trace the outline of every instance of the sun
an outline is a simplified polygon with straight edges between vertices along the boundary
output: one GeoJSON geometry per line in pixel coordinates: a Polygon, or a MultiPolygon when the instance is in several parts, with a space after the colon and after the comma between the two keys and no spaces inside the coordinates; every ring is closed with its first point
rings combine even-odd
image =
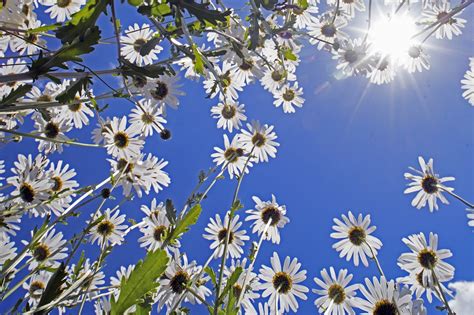
{"type": "Polygon", "coordinates": [[[380,53],[387,56],[398,58],[404,55],[414,43],[413,37],[416,33],[416,27],[414,19],[407,15],[396,16],[396,15],[390,18],[384,18],[375,23],[371,29],[368,38],[371,45],[371,49],[376,53],[380,53]]]}

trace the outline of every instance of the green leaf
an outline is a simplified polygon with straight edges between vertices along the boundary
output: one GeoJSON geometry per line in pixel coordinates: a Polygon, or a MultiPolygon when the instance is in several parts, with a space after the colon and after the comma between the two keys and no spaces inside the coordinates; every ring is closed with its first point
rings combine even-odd
{"type": "Polygon", "coordinates": [[[204,22],[208,22],[216,26],[220,22],[227,22],[226,16],[230,15],[231,11],[227,10],[223,12],[216,10],[212,9],[208,9],[209,3],[197,3],[191,0],[185,0],[187,1],[179,0],[174,0],[169,2],[176,5],[182,9],[186,9],[190,14],[195,16],[199,21],[204,22]]]}
{"type": "Polygon", "coordinates": [[[165,203],[166,216],[170,223],[175,224],[176,220],[176,210],[171,199],[167,199],[165,203]]]}
{"type": "Polygon", "coordinates": [[[213,269],[211,268],[213,267],[208,266],[203,270],[210,276],[211,280],[211,281],[215,288],[216,287],[217,287],[216,275],[213,269]]]}
{"type": "Polygon", "coordinates": [[[141,56],[145,56],[149,54],[161,41],[161,38],[159,37],[154,37],[148,41],[140,48],[139,52],[141,56]]]}
{"type": "Polygon", "coordinates": [[[300,8],[304,10],[308,8],[309,5],[307,0],[298,0],[297,3],[297,4],[300,8]]]}
{"type": "Polygon", "coordinates": [[[141,67],[131,63],[123,58],[121,60],[122,65],[121,70],[121,74],[125,76],[132,76],[156,78],[166,73],[166,74],[170,73],[166,67],[156,64],[153,64],[141,67]]]}
{"type": "Polygon", "coordinates": [[[101,13],[104,12],[107,6],[111,0],[89,0],[85,6],[79,11],[73,14],[71,20],[69,20],[67,24],[56,31],[56,36],[60,39],[62,43],[72,43],[75,39],[82,38],[86,32],[90,29],[95,26],[97,20],[101,13]]]}
{"type": "Polygon", "coordinates": [[[204,73],[204,68],[203,57],[196,44],[193,44],[192,46],[192,50],[194,55],[194,59],[193,61],[194,65],[194,69],[196,73],[203,75],[204,73]]]}
{"type": "MultiPolygon", "coordinates": [[[[37,307],[38,308],[44,305],[46,305],[53,301],[57,297],[59,296],[63,289],[62,287],[65,282],[67,274],[65,271],[65,266],[63,262],[56,270],[49,280],[45,289],[41,296],[41,298],[37,307]]],[[[46,309],[39,311],[35,312],[34,315],[38,315],[47,314],[49,311],[46,309]]]]}
{"type": "Polygon", "coordinates": [[[258,7],[262,6],[263,7],[267,10],[273,10],[275,6],[278,2],[278,0],[256,0],[256,3],[258,7]]]}
{"type": "Polygon", "coordinates": [[[169,5],[165,3],[154,3],[151,8],[151,15],[155,17],[162,17],[167,16],[171,14],[171,9],[169,5]]]}
{"type": "Polygon", "coordinates": [[[87,90],[88,86],[93,83],[92,82],[91,77],[87,76],[84,77],[72,82],[66,89],[66,90],[59,94],[56,98],[57,101],[63,103],[67,103],[75,99],[76,94],[79,92],[79,93],[84,90],[87,90]]]}
{"type": "Polygon", "coordinates": [[[166,269],[169,259],[165,251],[163,250],[156,250],[158,251],[149,252],[143,261],[139,261],[130,275],[128,279],[123,279],[120,288],[120,293],[118,299],[112,298],[111,303],[111,315],[122,314],[130,307],[137,304],[139,299],[141,299],[148,293],[155,289],[159,286],[159,282],[157,281],[166,269]]]}
{"type": "Polygon", "coordinates": [[[32,63],[30,70],[34,78],[46,73],[55,68],[67,68],[66,62],[71,61],[82,61],[82,59],[78,56],[92,52],[94,49],[93,45],[97,44],[100,38],[100,31],[98,27],[94,26],[87,30],[82,38],[78,38],[71,42],[63,45],[60,49],[50,56],[44,57],[42,55],[32,63]]]}
{"type": "Polygon", "coordinates": [[[282,48],[282,51],[284,56],[287,60],[296,61],[298,60],[297,56],[294,54],[290,48],[282,48]]]}
{"type": "Polygon", "coordinates": [[[251,50],[255,50],[258,47],[260,39],[259,36],[259,29],[260,27],[258,21],[258,15],[257,13],[253,13],[249,16],[250,20],[249,33],[250,39],[250,43],[248,48],[251,50]]]}
{"type": "Polygon", "coordinates": [[[45,32],[55,30],[62,25],[60,24],[62,23],[56,23],[54,24],[41,26],[33,29],[29,29],[28,32],[28,34],[33,34],[45,32]]]}
{"type": "Polygon", "coordinates": [[[226,285],[223,290],[221,295],[219,298],[220,302],[224,300],[226,296],[233,287],[234,285],[237,281],[243,270],[242,267],[238,266],[240,267],[236,267],[234,271],[227,280],[226,285]]]}
{"type": "Polygon", "coordinates": [[[172,232],[170,236],[170,240],[174,240],[180,237],[181,234],[184,233],[189,230],[190,226],[194,225],[197,221],[199,217],[202,210],[200,204],[197,204],[191,208],[185,215],[181,220],[179,220],[176,226],[172,232]]]}
{"type": "Polygon", "coordinates": [[[11,91],[8,95],[5,95],[0,101],[0,107],[14,106],[11,104],[14,102],[25,95],[32,89],[32,85],[27,84],[19,86],[17,89],[11,91]]]}
{"type": "Polygon", "coordinates": [[[143,2],[143,0],[128,0],[128,3],[133,6],[137,7],[141,5],[143,2]]]}

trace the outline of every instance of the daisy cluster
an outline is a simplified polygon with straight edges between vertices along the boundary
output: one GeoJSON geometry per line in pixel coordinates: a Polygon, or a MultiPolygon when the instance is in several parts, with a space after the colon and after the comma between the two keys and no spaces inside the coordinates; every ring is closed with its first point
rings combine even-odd
{"type": "MultiPolygon", "coordinates": [[[[472,0],[453,6],[448,0],[398,1],[386,0],[382,7],[390,12],[389,20],[398,15],[418,12],[420,16],[408,21],[415,31],[407,46],[395,55],[380,48],[369,17],[368,29],[360,37],[350,38],[350,25],[366,11],[371,17],[372,1],[304,0],[278,2],[250,0],[243,11],[228,9],[222,2],[166,1],[128,1],[150,21],[122,29],[117,19],[114,4],[104,0],[4,0],[0,12],[0,59],[6,61],[0,65],[0,141],[6,144],[34,139],[38,152],[18,155],[7,173],[4,160],[0,162],[0,302],[10,298],[23,288],[22,297],[10,312],[82,312],[85,304],[93,304],[96,314],[110,314],[125,294],[138,294],[122,291],[127,281],[135,281],[142,264],[122,266],[107,280],[103,265],[114,249],[125,243],[131,230],[139,230],[138,244],[149,256],[164,250],[167,261],[160,276],[153,280],[156,286],[138,298],[123,313],[130,314],[144,312],[144,305],[167,314],[187,313],[189,305],[198,304],[213,314],[279,314],[298,311],[300,301],[308,299],[307,272],[297,258],[282,257],[276,252],[262,266],[255,266],[259,252],[265,241],[281,244],[282,230],[290,221],[286,206],[279,204],[273,194],[268,201],[254,195],[254,207],[242,213],[238,194],[243,177],[255,166],[276,157],[279,144],[274,125],[249,120],[239,97],[248,85],[258,84],[273,96],[273,105],[287,113],[294,113],[304,105],[303,89],[297,78],[297,69],[306,51],[323,51],[333,56],[338,77],[364,76],[373,84],[391,83],[400,67],[412,73],[430,69],[429,58],[424,45],[427,38],[450,39],[460,34],[468,21],[460,17],[472,0]],[[145,143],[158,135],[163,141],[172,138],[167,123],[167,108],[178,109],[185,94],[181,77],[202,83],[203,89],[212,103],[209,113],[223,133],[223,146],[214,148],[211,158],[215,164],[209,173],[200,175],[198,188],[217,173],[205,190],[193,192],[181,212],[177,214],[171,200],[160,200],[159,192],[171,184],[165,160],[145,151],[145,143]],[[187,216],[202,203],[215,183],[226,174],[238,182],[230,210],[223,215],[212,214],[202,237],[210,242],[210,258],[203,265],[189,258],[179,239],[192,223],[187,216]],[[78,183],[75,167],[57,157],[72,145],[100,149],[106,154],[107,175],[102,182],[85,185],[78,183]],[[116,45],[119,66],[96,72],[83,63],[79,55],[93,52],[92,45],[116,45]],[[87,46],[95,29],[95,19],[109,8],[115,34],[87,46]],[[141,204],[142,217],[137,222],[126,215],[124,202],[151,194],[156,195],[149,204],[141,204]],[[103,100],[120,98],[132,105],[125,115],[108,116],[103,100]],[[26,239],[18,240],[17,233],[24,223],[43,221],[26,239]],[[76,217],[84,224],[81,230],[69,238],[63,224],[76,217]],[[100,252],[96,260],[88,253],[76,255],[85,242],[100,252]],[[100,204],[84,219],[79,211],[94,200],[100,204]],[[70,135],[80,130],[88,133],[91,139],[81,142],[70,135]],[[111,86],[104,78],[107,74],[118,76],[118,86],[111,86]],[[72,40],[59,31],[61,25],[78,36],[72,40]],[[61,36],[62,47],[53,51],[54,35],[61,36]],[[118,202],[116,190],[120,190],[124,198],[118,202]]],[[[380,273],[361,284],[351,284],[353,276],[347,270],[323,269],[314,280],[315,305],[322,314],[355,314],[355,308],[366,314],[426,314],[424,303],[438,299],[449,314],[453,314],[447,302],[450,292],[444,284],[454,278],[454,267],[445,261],[453,254],[447,249],[438,249],[438,237],[435,233],[410,235],[402,239],[410,251],[399,256],[398,265],[407,275],[397,279],[387,279],[377,257],[382,246],[368,215],[349,213],[335,220],[331,237],[336,240],[333,247],[342,259],[367,266],[373,261],[380,273]]],[[[417,193],[412,202],[413,207],[438,210],[438,200],[447,205],[449,195],[467,205],[469,225],[474,227],[474,206],[456,194],[446,184],[454,177],[440,177],[433,171],[433,161],[419,157],[420,169],[404,175],[410,182],[404,193],[417,193]]],[[[474,106],[473,58],[462,82],[463,96],[474,106]]]]}

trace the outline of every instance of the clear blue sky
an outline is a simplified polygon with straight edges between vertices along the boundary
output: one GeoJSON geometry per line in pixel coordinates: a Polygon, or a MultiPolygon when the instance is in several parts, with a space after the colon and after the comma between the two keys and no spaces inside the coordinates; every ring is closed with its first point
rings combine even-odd
{"type": "MultiPolygon", "coordinates": [[[[367,87],[367,80],[361,77],[338,80],[331,78],[335,64],[328,54],[314,49],[305,49],[301,55],[302,61],[297,73],[306,101],[303,108],[291,116],[272,106],[273,96],[258,85],[247,87],[238,100],[246,105],[247,117],[274,125],[280,143],[277,158],[268,163],[256,165],[244,180],[240,196],[245,208],[253,207],[252,196],[256,195],[265,200],[275,193],[279,202],[286,205],[291,222],[281,231],[282,241],[280,246],[265,242],[258,259],[258,263],[268,264],[272,251],[278,251],[281,256],[297,257],[309,274],[305,284],[311,288],[315,286],[312,278],[324,267],[348,268],[358,282],[367,276],[378,275],[375,265],[356,267],[340,258],[331,246],[334,242],[329,236],[333,219],[350,210],[357,213],[371,214],[373,224],[377,225],[376,235],[384,244],[379,256],[386,275],[391,278],[406,275],[396,265],[397,256],[408,249],[402,244],[401,238],[414,233],[431,231],[439,234],[441,248],[450,248],[455,255],[448,261],[456,267],[455,280],[474,280],[473,232],[467,225],[464,207],[450,197],[451,205],[441,205],[439,212],[431,213],[426,209],[418,210],[409,205],[413,196],[402,194],[406,184],[403,174],[409,165],[417,167],[417,156],[434,157],[435,171],[444,176],[455,176],[454,191],[472,201],[474,197],[474,174],[472,168],[474,153],[474,109],[461,97],[460,80],[468,66],[468,57],[474,53],[472,24],[468,24],[462,36],[450,41],[430,40],[431,70],[409,76],[405,71],[400,71],[393,84],[367,87]]],[[[157,137],[147,139],[145,150],[169,161],[167,168],[172,180],[171,186],[162,192],[129,202],[121,208],[130,218],[141,219],[140,204],[148,204],[154,196],[160,201],[170,198],[180,207],[196,183],[199,170],[214,166],[210,157],[214,146],[222,146],[222,130],[216,129],[216,122],[209,114],[215,100],[206,99],[201,83],[185,82],[186,97],[181,98],[180,110],[168,112],[168,126],[174,137],[166,143],[157,137]]],[[[189,257],[203,264],[209,255],[209,242],[201,237],[209,218],[217,213],[223,215],[230,205],[235,181],[220,181],[203,204],[204,211],[198,223],[184,239],[182,244],[189,257]]],[[[105,151],[70,146],[62,155],[53,154],[52,160],[62,159],[76,169],[78,181],[83,185],[99,182],[110,173],[105,151]]],[[[134,263],[146,253],[135,240],[141,235],[135,230],[128,236],[127,243],[115,249],[114,254],[107,259],[107,279],[119,266],[134,263]]],[[[36,154],[36,142],[26,138],[20,145],[12,144],[1,148],[1,156],[9,169],[19,152],[36,154]]],[[[101,57],[89,61],[95,68],[104,69],[115,63],[115,49],[109,46],[97,50],[101,57]]],[[[91,205],[63,231],[67,235],[78,232],[93,209],[91,205]]],[[[130,104],[122,101],[110,101],[106,116],[122,115],[130,111],[130,104]]],[[[313,293],[309,293],[307,302],[300,303],[300,313],[315,312],[313,293]]],[[[27,239],[32,221],[26,218],[19,239],[27,239]]],[[[88,248],[89,257],[95,260],[97,253],[96,246],[88,248]]],[[[89,142],[89,135],[82,132],[76,134],[84,142],[89,142]]],[[[133,18],[124,18],[122,13],[122,23],[126,28],[133,18]]],[[[464,17],[473,16],[471,8],[464,17]]],[[[429,314],[438,312],[431,308],[429,314]]],[[[104,33],[111,33],[108,26],[104,33]]]]}

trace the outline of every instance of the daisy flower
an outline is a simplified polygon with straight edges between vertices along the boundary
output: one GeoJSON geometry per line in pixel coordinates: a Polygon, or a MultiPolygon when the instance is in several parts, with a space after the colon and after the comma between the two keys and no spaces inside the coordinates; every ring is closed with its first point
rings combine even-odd
{"type": "Polygon", "coordinates": [[[272,201],[262,201],[259,197],[253,196],[252,198],[255,203],[255,209],[250,209],[246,211],[248,215],[244,221],[254,221],[252,224],[252,233],[256,233],[260,236],[265,229],[265,227],[271,219],[271,222],[267,231],[263,238],[267,240],[271,240],[273,243],[280,244],[280,236],[279,229],[283,228],[289,221],[288,217],[286,217],[286,205],[279,205],[276,200],[276,198],[272,193],[272,201]]]}
{"type": "Polygon", "coordinates": [[[107,134],[111,127],[111,120],[108,116],[105,120],[103,118],[99,117],[98,122],[96,126],[97,126],[92,132],[92,139],[95,144],[105,144],[106,141],[105,136],[107,134]]]}
{"type": "Polygon", "coordinates": [[[137,125],[142,132],[145,137],[152,136],[154,131],[160,133],[164,128],[163,123],[164,125],[167,121],[162,117],[163,113],[162,107],[152,103],[150,100],[142,99],[137,102],[141,105],[134,107],[129,115],[131,125],[137,125]]]}
{"type": "Polygon", "coordinates": [[[437,39],[448,38],[450,41],[454,36],[458,36],[462,33],[461,29],[465,27],[466,20],[458,17],[462,12],[462,11],[455,14],[451,17],[447,18],[451,11],[451,7],[450,2],[446,1],[442,1],[444,2],[432,4],[428,9],[423,12],[423,16],[426,18],[425,22],[429,23],[433,23],[438,22],[440,25],[440,27],[436,29],[435,36],[437,39]]]}
{"type": "Polygon", "coordinates": [[[22,286],[27,292],[24,297],[28,299],[29,307],[35,307],[39,302],[52,274],[47,271],[42,270],[36,273],[30,278],[28,282],[23,282],[22,286]]]}
{"type": "MultiPolygon", "coordinates": [[[[32,270],[39,266],[44,267],[50,267],[55,268],[59,266],[59,260],[60,260],[68,256],[67,251],[67,245],[66,247],[67,240],[63,238],[62,232],[56,233],[55,228],[44,234],[39,241],[29,248],[26,255],[33,258],[29,264],[29,270],[32,270]]],[[[23,245],[27,245],[30,243],[26,241],[22,241],[23,245]]],[[[33,239],[33,230],[30,235],[33,239]]]]}
{"type": "Polygon", "coordinates": [[[464,79],[461,80],[462,88],[464,90],[465,90],[462,95],[473,107],[474,105],[474,57],[470,57],[470,67],[466,72],[464,76],[464,79]]]}
{"type": "Polygon", "coordinates": [[[149,207],[146,205],[141,205],[140,210],[149,218],[156,216],[159,216],[161,212],[162,212],[166,213],[166,209],[165,204],[161,201],[158,205],[156,198],[153,198],[149,207]]]}
{"type": "MultiPolygon", "coordinates": [[[[12,36],[12,39],[10,45],[11,49],[21,55],[31,55],[36,53],[41,47],[46,48],[46,41],[40,37],[40,33],[31,33],[25,32],[25,36],[21,37],[12,36]]],[[[26,31],[40,27],[43,24],[38,20],[28,20],[28,24],[24,24],[19,28],[26,31]]]]}
{"type": "Polygon", "coordinates": [[[185,95],[185,92],[181,91],[180,88],[182,85],[178,83],[179,79],[179,76],[173,76],[163,75],[158,78],[154,79],[148,78],[146,84],[142,89],[145,97],[153,103],[162,106],[167,105],[174,109],[177,109],[180,103],[178,97],[185,95]]]}
{"type": "Polygon", "coordinates": [[[268,162],[268,157],[276,158],[277,148],[280,144],[276,142],[277,136],[273,130],[274,126],[270,126],[266,124],[262,126],[258,121],[252,121],[252,123],[247,125],[248,130],[242,129],[240,136],[240,142],[242,143],[243,147],[246,152],[252,152],[252,155],[256,156],[255,163],[262,162],[268,162]]]}
{"type": "Polygon", "coordinates": [[[238,99],[238,91],[243,91],[244,82],[238,79],[236,73],[232,71],[232,65],[229,61],[224,61],[221,68],[217,66],[213,67],[215,71],[219,77],[217,80],[213,72],[209,71],[207,79],[203,82],[206,93],[212,98],[218,95],[220,100],[229,101],[238,99]],[[222,91],[219,85],[218,80],[220,81],[222,87],[222,91]]]}
{"type": "Polygon", "coordinates": [[[368,54],[368,46],[366,42],[359,38],[358,39],[343,41],[340,48],[336,52],[335,50],[332,58],[338,60],[338,64],[336,67],[337,69],[342,71],[345,75],[350,76],[357,74],[366,74],[370,69],[368,54]]]}
{"type": "Polygon", "coordinates": [[[72,201],[72,199],[75,195],[74,190],[80,186],[77,181],[73,179],[76,175],[75,169],[69,168],[68,164],[63,165],[63,161],[59,160],[56,164],[51,162],[50,168],[46,174],[47,177],[50,178],[53,183],[49,193],[50,193],[51,197],[55,196],[56,198],[52,198],[52,202],[48,205],[54,213],[58,216],[62,215],[63,210],[67,209],[67,208],[72,201]]]}
{"type": "MultiPolygon", "coordinates": [[[[405,277],[398,278],[397,281],[398,283],[403,284],[409,286],[410,290],[415,296],[419,300],[425,292],[426,294],[426,298],[430,304],[433,300],[432,297],[433,295],[437,298],[442,302],[441,298],[439,296],[438,292],[438,288],[431,284],[423,284],[423,271],[417,274],[413,273],[405,277]]],[[[440,284],[444,293],[449,294],[447,295],[453,296],[449,289],[447,289],[441,282],[440,284]]]]}
{"type": "Polygon", "coordinates": [[[258,304],[258,315],[271,315],[270,307],[269,307],[267,302],[266,301],[263,305],[260,301],[258,304]]]}
{"type": "Polygon", "coordinates": [[[411,249],[410,253],[401,254],[397,261],[400,268],[412,274],[421,274],[422,280],[422,284],[425,286],[437,285],[438,282],[443,282],[451,280],[454,276],[454,272],[455,268],[442,260],[452,256],[451,250],[445,249],[438,249],[438,235],[430,232],[428,243],[423,233],[415,234],[408,236],[408,238],[403,238],[403,242],[411,249]],[[437,277],[435,282],[434,275],[437,277]]]}
{"type": "MultiPolygon", "coordinates": [[[[49,120],[45,120],[42,114],[36,111],[31,118],[35,121],[35,128],[41,136],[50,139],[64,142],[71,140],[64,134],[72,129],[71,123],[59,115],[58,116],[56,110],[51,112],[51,116],[49,120]]],[[[55,152],[63,153],[63,146],[68,145],[63,143],[39,139],[35,139],[36,142],[38,142],[38,150],[47,154],[55,152]]]]}
{"type": "Polygon", "coordinates": [[[296,312],[299,306],[296,298],[299,298],[303,300],[307,299],[306,294],[309,290],[308,288],[298,283],[305,281],[306,277],[306,270],[300,270],[301,265],[296,258],[291,259],[287,256],[282,267],[278,254],[274,251],[271,261],[271,267],[262,265],[259,276],[263,283],[260,286],[263,291],[262,298],[270,296],[268,302],[272,311],[272,314],[279,314],[279,312],[288,312],[291,307],[292,312],[296,312]],[[276,306],[275,299],[279,299],[276,306]]]}
{"type": "Polygon", "coordinates": [[[307,1],[308,6],[305,9],[300,7],[296,8],[293,8],[292,11],[295,17],[295,20],[294,27],[300,29],[304,29],[308,27],[310,25],[315,22],[316,19],[315,14],[317,14],[319,10],[318,11],[317,3],[314,1],[307,1]]]}
{"type": "Polygon", "coordinates": [[[86,222],[89,223],[96,221],[99,217],[103,216],[103,218],[96,224],[92,227],[90,234],[90,240],[93,245],[97,240],[99,246],[120,245],[124,240],[125,230],[127,229],[127,225],[123,224],[126,218],[125,214],[120,215],[120,211],[118,210],[113,211],[113,210],[108,209],[103,213],[97,212],[95,216],[93,215],[91,220],[86,222]]]}
{"type": "Polygon", "coordinates": [[[139,155],[144,143],[140,136],[141,134],[140,128],[136,125],[131,125],[127,127],[127,116],[120,118],[114,117],[110,123],[110,126],[104,134],[105,144],[108,154],[110,154],[114,157],[123,158],[132,158],[139,155]]]}
{"type": "Polygon", "coordinates": [[[50,14],[50,19],[56,19],[57,22],[63,22],[70,19],[72,14],[78,12],[81,8],[81,6],[85,4],[87,0],[39,0],[39,4],[50,7],[44,12],[50,14]]]}
{"type": "Polygon", "coordinates": [[[412,45],[404,55],[402,58],[401,62],[405,67],[409,73],[413,73],[417,71],[420,72],[424,70],[422,69],[428,70],[430,69],[429,56],[422,48],[421,45],[412,45]]]}
{"type": "MultiPolygon", "coordinates": [[[[76,128],[81,129],[85,125],[89,125],[89,117],[94,117],[94,112],[90,107],[92,106],[90,102],[86,101],[93,97],[92,90],[87,91],[83,90],[75,94],[74,102],[66,106],[61,107],[60,114],[67,120],[76,128]]],[[[62,84],[65,89],[71,84],[69,80],[64,80],[62,84]]]]}
{"type": "Polygon", "coordinates": [[[232,220],[229,226],[229,216],[226,214],[223,223],[220,217],[217,213],[214,220],[211,216],[210,222],[205,229],[208,234],[203,234],[203,238],[213,241],[209,247],[214,251],[214,258],[222,257],[224,250],[224,244],[228,233],[228,252],[231,258],[239,258],[243,253],[244,240],[245,241],[249,240],[249,236],[247,235],[245,230],[239,230],[242,224],[239,220],[239,215],[236,215],[232,220]],[[228,225],[229,229],[227,229],[228,225]]]}
{"type": "Polygon", "coordinates": [[[228,136],[224,133],[224,144],[225,148],[224,150],[218,147],[213,147],[216,152],[211,155],[214,162],[218,165],[222,165],[222,168],[227,167],[228,172],[231,179],[235,176],[240,176],[243,172],[245,167],[245,173],[249,173],[249,168],[252,167],[252,163],[244,156],[244,152],[241,144],[239,140],[239,135],[233,137],[232,142],[229,141],[228,136]]]}
{"type": "Polygon", "coordinates": [[[339,257],[345,257],[348,262],[352,257],[354,260],[354,264],[358,267],[360,259],[366,268],[368,264],[367,256],[373,259],[372,255],[377,255],[377,251],[382,247],[382,242],[377,238],[371,235],[376,230],[376,226],[370,226],[371,220],[369,215],[364,216],[360,213],[357,218],[349,211],[347,216],[343,214],[342,219],[334,218],[335,225],[332,227],[335,232],[331,233],[330,236],[335,239],[341,239],[332,246],[336,251],[340,252],[339,257]]]}
{"type": "MultiPolygon", "coordinates": [[[[19,225],[21,222],[21,214],[11,214],[13,215],[3,216],[0,219],[0,239],[6,239],[10,236],[8,235],[15,236],[17,231],[21,230],[20,229],[19,225]]],[[[3,198],[1,195],[0,198],[0,202],[1,202],[3,198]]]]}
{"type": "MultiPolygon", "coordinates": [[[[28,71],[28,67],[26,65],[25,61],[21,59],[14,60],[13,58],[9,58],[6,64],[0,64],[0,76],[4,76],[9,75],[24,73],[28,71]]],[[[14,81],[7,84],[0,83],[0,87],[3,87],[3,89],[0,89],[0,97],[4,97],[4,96],[9,94],[11,91],[16,89],[20,86],[28,82],[29,81],[14,81]]]]}
{"type": "MultiPolygon", "coordinates": [[[[344,0],[339,2],[339,9],[350,17],[352,18],[355,17],[355,11],[363,12],[366,10],[364,0],[344,0]]],[[[327,4],[330,5],[335,6],[338,0],[327,0],[327,4]]]]}
{"type": "Polygon", "coordinates": [[[279,33],[280,36],[277,38],[277,42],[279,38],[282,43],[277,46],[273,40],[266,40],[264,46],[262,50],[263,55],[271,62],[275,64],[283,62],[285,66],[286,71],[293,73],[296,71],[296,68],[299,63],[299,59],[298,54],[302,48],[291,41],[292,36],[290,32],[279,33]],[[285,53],[286,51],[290,52],[293,57],[294,58],[288,59],[285,53]]]}
{"type": "Polygon", "coordinates": [[[281,90],[284,85],[289,81],[295,81],[296,77],[293,72],[289,72],[287,68],[284,68],[280,66],[276,66],[275,68],[266,70],[261,80],[261,83],[265,90],[267,90],[274,95],[277,91],[281,90]]]}
{"type": "Polygon", "coordinates": [[[233,295],[237,301],[242,293],[241,305],[243,308],[245,314],[255,314],[256,310],[254,306],[254,300],[259,298],[261,295],[254,291],[259,289],[260,283],[258,277],[256,273],[250,271],[248,279],[245,283],[245,290],[243,293],[243,287],[246,276],[249,271],[246,267],[247,262],[247,258],[240,260],[236,260],[232,259],[230,267],[225,266],[224,271],[224,287],[227,280],[232,274],[236,269],[237,267],[241,267],[243,271],[242,272],[235,283],[232,287],[233,295]]]}
{"type": "MultiPolygon", "coordinates": [[[[167,234],[168,230],[170,226],[170,223],[166,215],[166,209],[161,209],[163,210],[154,211],[148,216],[143,219],[144,225],[140,228],[140,232],[144,235],[138,239],[139,244],[140,242],[140,247],[146,247],[148,251],[154,251],[158,249],[162,246],[167,234]]],[[[179,241],[172,246],[179,247],[179,241]]],[[[152,201],[156,203],[156,198],[152,201]]]]}
{"type": "Polygon", "coordinates": [[[374,67],[371,72],[367,73],[367,78],[369,78],[370,82],[374,84],[380,85],[389,83],[394,80],[396,74],[394,65],[392,60],[387,56],[384,57],[380,56],[376,56],[374,62],[374,67]]]}
{"type": "Polygon", "coordinates": [[[15,243],[14,242],[10,242],[9,238],[5,236],[0,236],[0,267],[2,267],[7,260],[12,259],[16,256],[16,250],[15,243]]]}
{"type": "Polygon", "coordinates": [[[83,294],[87,291],[86,295],[88,299],[96,296],[100,293],[96,289],[104,285],[105,283],[104,279],[105,275],[103,271],[93,272],[95,265],[90,263],[90,259],[81,260],[81,265],[72,264],[66,268],[66,272],[69,276],[67,280],[70,287],[74,286],[77,287],[76,293],[75,295],[83,294]]]}
{"type": "Polygon", "coordinates": [[[273,103],[276,107],[280,107],[282,104],[284,113],[295,113],[295,107],[301,108],[305,100],[301,95],[303,94],[303,88],[298,86],[298,82],[295,82],[292,86],[289,84],[285,84],[280,90],[275,92],[274,95],[275,99],[273,103]]]}
{"type": "Polygon", "coordinates": [[[437,199],[438,199],[445,204],[449,204],[448,200],[443,196],[442,191],[451,192],[455,189],[453,188],[447,187],[443,184],[446,182],[455,180],[455,177],[441,177],[434,173],[433,163],[433,159],[429,159],[427,164],[421,155],[418,159],[421,169],[420,171],[410,167],[410,169],[417,174],[405,173],[404,175],[407,180],[411,180],[404,192],[406,194],[417,192],[417,193],[411,204],[418,209],[425,207],[427,203],[431,212],[438,209],[437,199]]]}
{"type": "Polygon", "coordinates": [[[256,58],[249,55],[249,56],[244,59],[239,59],[232,67],[232,71],[235,76],[237,81],[242,82],[246,85],[253,83],[257,79],[261,78],[263,75],[259,59],[256,58]]]}
{"type": "Polygon", "coordinates": [[[114,276],[110,277],[110,286],[113,287],[113,290],[116,301],[119,296],[120,291],[120,287],[123,280],[127,280],[130,276],[135,267],[135,265],[130,265],[127,267],[121,266],[119,270],[116,271],[116,276],[114,276]]]}
{"type": "Polygon", "coordinates": [[[133,26],[129,26],[127,31],[125,32],[125,36],[120,36],[120,41],[122,45],[121,50],[121,55],[123,55],[125,59],[140,66],[145,65],[149,65],[153,63],[153,61],[158,59],[157,54],[161,52],[163,48],[157,44],[152,48],[147,50],[147,54],[143,54],[142,50],[143,46],[153,39],[155,31],[148,24],[144,24],[140,27],[136,22],[133,26]]]}
{"type": "Polygon", "coordinates": [[[247,116],[245,114],[244,104],[240,104],[240,106],[238,102],[232,102],[224,103],[220,102],[218,105],[211,107],[211,114],[213,118],[218,119],[217,123],[217,127],[222,129],[231,132],[235,129],[240,129],[242,122],[247,120],[247,116]]]}
{"type": "Polygon", "coordinates": [[[325,14],[308,26],[308,33],[313,37],[309,40],[311,44],[316,45],[318,49],[322,49],[329,46],[326,42],[335,43],[336,41],[340,41],[347,38],[347,34],[340,30],[347,25],[347,21],[343,18],[339,17],[333,21],[333,14],[325,14]]]}
{"type": "Polygon", "coordinates": [[[25,102],[54,102],[57,95],[58,95],[64,91],[66,87],[62,84],[57,84],[53,82],[47,82],[42,92],[38,87],[34,86],[32,88],[26,95],[25,102]]]}
{"type": "Polygon", "coordinates": [[[353,310],[356,292],[359,288],[359,284],[347,286],[354,276],[348,273],[347,269],[340,269],[337,275],[334,268],[330,266],[329,274],[325,268],[321,272],[321,279],[317,278],[314,278],[315,283],[322,289],[313,289],[312,291],[321,296],[316,299],[314,303],[318,308],[319,312],[326,315],[339,314],[349,314],[353,315],[356,313],[353,310]]]}
{"type": "Polygon", "coordinates": [[[360,286],[360,289],[365,298],[356,300],[355,306],[360,309],[363,310],[365,315],[378,314],[389,314],[410,315],[406,309],[407,305],[411,302],[411,294],[402,294],[395,286],[394,280],[388,281],[384,277],[380,277],[380,280],[374,276],[372,281],[366,277],[365,282],[365,286],[360,286]]]}
{"type": "MultiPolygon", "coordinates": [[[[175,250],[172,261],[168,265],[164,275],[160,281],[160,286],[158,290],[158,301],[159,299],[158,311],[160,311],[165,304],[169,307],[173,306],[181,299],[181,295],[185,295],[182,301],[191,303],[192,304],[201,304],[200,300],[196,298],[193,294],[186,290],[187,285],[191,282],[191,280],[199,274],[201,267],[196,265],[195,261],[188,262],[187,254],[180,254],[178,250],[175,250]]],[[[211,291],[203,285],[202,279],[195,279],[191,289],[199,295],[203,299],[210,295],[211,291]]]]}

